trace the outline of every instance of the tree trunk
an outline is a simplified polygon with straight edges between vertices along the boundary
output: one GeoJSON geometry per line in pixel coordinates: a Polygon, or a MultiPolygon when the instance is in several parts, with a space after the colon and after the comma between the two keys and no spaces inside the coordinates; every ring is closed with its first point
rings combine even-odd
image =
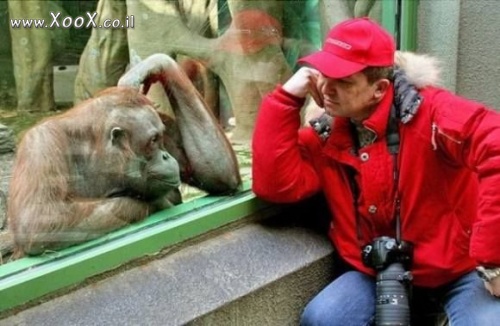
{"type": "MultiPolygon", "coordinates": [[[[90,97],[99,91],[108,87],[116,85],[119,79],[124,73],[129,62],[127,36],[127,30],[124,28],[93,28],[90,37],[80,58],[79,66],[75,82],[75,89],[74,102],[77,103],[90,97]]],[[[118,19],[122,22],[125,22],[127,11],[125,0],[99,0],[97,8],[98,18],[97,25],[101,25],[105,19],[118,19]]]]}
{"type": "MultiPolygon", "coordinates": [[[[47,28],[11,28],[12,53],[17,95],[17,109],[21,111],[48,111],[55,108],[53,91],[52,42],[51,35],[52,31],[47,28]]],[[[8,0],[10,19],[43,19],[47,22],[51,21],[49,14],[49,1],[22,1],[8,0]]]]}
{"type": "Polygon", "coordinates": [[[380,21],[382,12],[382,1],[370,0],[319,0],[320,14],[320,20],[323,34],[325,35],[331,27],[346,19],[356,17],[369,16],[374,19],[380,21]]]}

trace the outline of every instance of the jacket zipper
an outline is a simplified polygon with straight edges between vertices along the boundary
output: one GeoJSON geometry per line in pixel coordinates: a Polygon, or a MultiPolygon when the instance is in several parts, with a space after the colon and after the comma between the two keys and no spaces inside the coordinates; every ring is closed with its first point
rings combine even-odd
{"type": "Polygon", "coordinates": [[[433,149],[433,150],[437,150],[437,145],[436,136],[437,134],[441,135],[445,137],[449,140],[454,142],[458,144],[462,144],[462,141],[456,139],[452,137],[445,133],[440,129],[439,128],[435,122],[433,122],[432,125],[432,130],[431,141],[433,149]]]}

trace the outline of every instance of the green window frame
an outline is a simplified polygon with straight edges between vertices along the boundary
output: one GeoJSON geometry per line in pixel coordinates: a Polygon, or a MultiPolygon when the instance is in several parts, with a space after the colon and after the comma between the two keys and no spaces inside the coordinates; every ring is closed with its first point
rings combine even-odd
{"type": "Polygon", "coordinates": [[[152,215],[145,220],[128,226],[95,240],[90,241],[83,244],[40,256],[22,258],[0,266],[0,312],[12,308],[66,287],[80,283],[88,278],[116,268],[138,258],[158,253],[163,249],[233,222],[267,208],[272,205],[257,198],[250,190],[251,186],[248,182],[243,185],[243,189],[233,196],[218,197],[214,196],[207,196],[195,199],[152,215]]]}

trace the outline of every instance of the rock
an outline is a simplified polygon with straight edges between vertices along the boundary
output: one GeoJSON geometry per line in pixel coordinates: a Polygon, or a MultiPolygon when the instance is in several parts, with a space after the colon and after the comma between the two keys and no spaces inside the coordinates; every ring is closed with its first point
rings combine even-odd
{"type": "Polygon", "coordinates": [[[13,162],[15,154],[14,152],[8,152],[10,153],[0,154],[0,230],[5,227],[6,219],[6,201],[8,194],[8,189],[9,183],[11,176],[13,162]]]}
{"type": "Polygon", "coordinates": [[[15,148],[15,139],[14,132],[8,127],[4,125],[0,124],[0,154],[4,153],[13,152],[15,148]]]}
{"type": "Polygon", "coordinates": [[[6,219],[6,196],[3,191],[0,190],[0,230],[4,228],[6,219]]]}

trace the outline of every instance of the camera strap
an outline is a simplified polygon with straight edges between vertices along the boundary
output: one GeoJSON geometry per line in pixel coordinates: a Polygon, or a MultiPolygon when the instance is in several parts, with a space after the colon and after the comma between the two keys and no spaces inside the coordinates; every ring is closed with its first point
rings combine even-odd
{"type": "MultiPolygon", "coordinates": [[[[386,138],[387,147],[389,152],[392,157],[393,165],[394,208],[393,209],[393,221],[395,222],[396,234],[396,240],[398,244],[402,241],[401,228],[400,207],[399,178],[400,171],[399,170],[398,159],[400,147],[400,143],[399,126],[398,128],[400,114],[399,109],[393,104],[391,108],[390,114],[387,127],[386,138]]],[[[350,186],[353,197],[353,203],[355,211],[357,237],[361,248],[365,245],[361,228],[361,218],[358,205],[359,189],[355,180],[354,171],[352,168],[348,168],[347,173],[349,177],[350,186]]],[[[357,137],[354,137],[356,147],[359,147],[359,142],[357,141],[357,137]]]]}
{"type": "Polygon", "coordinates": [[[398,158],[400,147],[400,141],[399,126],[398,126],[400,114],[398,107],[396,105],[392,104],[387,128],[386,139],[388,150],[392,157],[393,165],[394,208],[393,209],[393,221],[395,221],[396,235],[396,240],[398,244],[401,243],[402,238],[401,231],[401,227],[400,206],[401,202],[399,190],[399,175],[400,175],[398,158]]]}

